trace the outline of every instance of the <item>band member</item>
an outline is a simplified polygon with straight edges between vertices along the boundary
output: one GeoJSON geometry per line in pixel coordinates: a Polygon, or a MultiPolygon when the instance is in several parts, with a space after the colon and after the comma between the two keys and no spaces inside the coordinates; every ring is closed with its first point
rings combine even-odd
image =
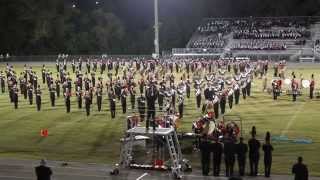
{"type": "Polygon", "coordinates": [[[138,83],[139,85],[140,94],[142,94],[145,86],[145,82],[143,76],[142,76],[138,83]]]}
{"type": "Polygon", "coordinates": [[[64,94],[65,99],[66,111],[68,113],[70,113],[71,104],[70,103],[71,91],[68,89],[67,88],[65,95],[64,94]]]}
{"type": "Polygon", "coordinates": [[[54,107],[55,106],[56,96],[56,89],[53,84],[51,84],[49,90],[50,96],[51,106],[54,107]]]}
{"type": "Polygon", "coordinates": [[[59,78],[59,75],[57,75],[57,79],[55,80],[56,90],[56,94],[59,99],[60,96],[60,86],[61,82],[59,78]]]}
{"type": "Polygon", "coordinates": [[[46,68],[44,64],[43,63],[42,72],[42,79],[44,85],[46,81],[46,68]]]}
{"type": "Polygon", "coordinates": [[[72,72],[75,73],[75,68],[76,70],[75,64],[75,60],[73,59],[71,64],[72,68],[72,72]]]}
{"type": "Polygon", "coordinates": [[[190,88],[191,83],[189,78],[189,74],[187,77],[186,84],[185,82],[186,86],[186,95],[188,99],[190,98],[191,86],[190,88]]]}
{"type": "Polygon", "coordinates": [[[101,111],[102,101],[102,88],[101,90],[100,86],[98,86],[96,91],[97,101],[98,111],[100,112],[101,111]]]}
{"type": "Polygon", "coordinates": [[[213,102],[212,100],[215,115],[215,118],[219,118],[219,104],[220,100],[218,96],[219,95],[214,95],[213,98],[213,102]]]}
{"type": "Polygon", "coordinates": [[[127,91],[126,87],[123,87],[121,90],[120,99],[121,101],[122,111],[124,115],[126,113],[127,105],[126,103],[127,91]]]}
{"type": "Polygon", "coordinates": [[[147,109],[147,116],[146,127],[147,131],[149,128],[149,124],[151,120],[154,131],[156,129],[155,124],[154,122],[156,113],[155,110],[155,102],[157,98],[157,94],[158,94],[155,84],[152,83],[154,82],[150,82],[151,84],[146,91],[147,109]]]}
{"type": "Polygon", "coordinates": [[[92,86],[95,87],[96,83],[95,73],[93,71],[91,74],[91,78],[92,86]]]}
{"type": "Polygon", "coordinates": [[[233,88],[229,88],[228,93],[228,101],[229,107],[231,110],[233,106],[234,92],[233,88]]]}
{"type": "Polygon", "coordinates": [[[41,91],[40,86],[39,84],[36,90],[36,99],[37,111],[40,111],[41,109],[41,96],[42,92],[41,91]]]}
{"type": "Polygon", "coordinates": [[[140,116],[140,121],[144,121],[146,110],[146,99],[143,95],[142,93],[137,99],[138,107],[139,114],[140,116]]]}
{"type": "Polygon", "coordinates": [[[158,102],[159,106],[159,110],[162,111],[163,110],[163,106],[165,94],[165,86],[162,82],[159,89],[158,102]]]}
{"type": "Polygon", "coordinates": [[[240,141],[237,145],[236,148],[237,154],[237,158],[238,162],[239,172],[240,176],[244,176],[245,175],[245,171],[246,159],[248,148],[247,143],[246,145],[243,141],[243,137],[240,137],[240,141]]]}
{"type": "Polygon", "coordinates": [[[250,175],[253,176],[257,176],[258,172],[258,167],[260,155],[259,151],[260,147],[260,142],[255,138],[256,136],[256,129],[254,125],[251,132],[252,138],[248,141],[249,149],[249,155],[250,171],[250,175]]]}
{"type": "Polygon", "coordinates": [[[116,96],[114,90],[111,88],[109,92],[109,96],[108,94],[109,98],[110,105],[111,117],[112,119],[115,118],[116,110],[116,96]]]}
{"type": "Polygon", "coordinates": [[[225,92],[223,92],[220,98],[220,104],[221,114],[224,115],[225,113],[226,100],[227,96],[227,91],[225,92]]]}
{"type": "Polygon", "coordinates": [[[5,93],[5,76],[3,72],[1,70],[0,72],[0,78],[1,92],[4,93],[5,93]]]}
{"type": "Polygon", "coordinates": [[[266,134],[265,143],[262,148],[264,152],[264,159],[265,173],[265,177],[270,177],[271,169],[272,159],[272,155],[273,147],[270,142],[270,132],[267,132],[266,134]]]}
{"type": "Polygon", "coordinates": [[[274,80],[272,81],[272,85],[273,99],[276,100],[277,100],[278,94],[279,89],[278,84],[276,80],[274,80]]]}
{"type": "Polygon", "coordinates": [[[294,103],[296,100],[296,98],[298,94],[298,83],[295,78],[295,76],[293,76],[291,87],[292,87],[292,93],[294,103]]]}
{"type": "Polygon", "coordinates": [[[86,115],[89,116],[90,114],[90,109],[91,101],[91,97],[89,91],[86,91],[84,97],[85,101],[86,115]]]}
{"type": "Polygon", "coordinates": [[[29,82],[27,86],[28,96],[30,106],[31,105],[33,104],[33,87],[31,83],[29,82]]]}
{"type": "Polygon", "coordinates": [[[82,107],[82,98],[83,94],[81,89],[78,85],[76,93],[78,105],[78,109],[81,109],[82,107]]]}
{"type": "Polygon", "coordinates": [[[18,93],[19,91],[16,85],[14,85],[12,92],[13,90],[13,98],[14,108],[17,109],[18,109],[18,93]]]}
{"type": "Polygon", "coordinates": [[[250,96],[251,94],[251,78],[249,73],[248,75],[246,88],[246,92],[247,96],[250,96]]]}
{"type": "Polygon", "coordinates": [[[201,88],[199,87],[198,86],[195,90],[197,108],[199,109],[201,104],[201,88]]]}
{"type": "Polygon", "coordinates": [[[135,99],[136,92],[134,88],[134,86],[131,86],[129,93],[130,93],[131,108],[134,112],[135,108],[135,101],[136,97],[135,99]]]}
{"type": "Polygon", "coordinates": [[[234,88],[235,102],[236,105],[239,104],[240,94],[240,88],[238,84],[239,83],[235,83],[234,88]]]}
{"type": "Polygon", "coordinates": [[[216,139],[215,137],[214,142],[211,146],[213,148],[211,148],[213,152],[213,175],[215,176],[219,176],[220,174],[220,169],[222,156],[223,148],[222,144],[219,142],[217,138],[216,139]]]}
{"type": "Polygon", "coordinates": [[[310,99],[313,99],[313,94],[315,86],[314,74],[311,75],[310,88],[310,96],[309,94],[310,99]]]}
{"type": "Polygon", "coordinates": [[[178,90],[178,95],[179,93],[178,98],[178,104],[179,118],[182,118],[183,116],[183,111],[184,103],[184,99],[183,92],[182,92],[178,90]]]}

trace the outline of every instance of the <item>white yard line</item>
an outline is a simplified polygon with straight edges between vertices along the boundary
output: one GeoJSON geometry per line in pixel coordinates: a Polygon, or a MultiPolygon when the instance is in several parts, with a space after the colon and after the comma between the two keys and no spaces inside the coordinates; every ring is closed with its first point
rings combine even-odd
{"type": "Polygon", "coordinates": [[[282,136],[286,135],[288,132],[288,131],[291,127],[294,122],[295,121],[298,114],[303,108],[305,104],[305,102],[304,102],[299,106],[298,110],[295,111],[294,114],[288,122],[285,128],[282,130],[281,135],[282,136]]]}
{"type": "Polygon", "coordinates": [[[139,177],[135,180],[143,180],[141,179],[149,174],[147,173],[142,174],[140,177],[139,177]]]}

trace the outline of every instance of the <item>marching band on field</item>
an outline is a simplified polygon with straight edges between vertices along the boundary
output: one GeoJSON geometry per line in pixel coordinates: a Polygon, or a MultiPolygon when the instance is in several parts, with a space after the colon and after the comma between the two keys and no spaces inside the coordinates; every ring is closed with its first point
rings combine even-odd
{"type": "MultiPolygon", "coordinates": [[[[32,105],[35,97],[37,111],[41,111],[43,88],[46,84],[52,108],[56,105],[56,99],[60,97],[61,89],[67,113],[71,113],[71,98],[75,95],[78,109],[82,109],[85,103],[86,116],[90,115],[94,97],[99,113],[103,108],[104,95],[108,95],[109,107],[112,119],[116,117],[116,106],[119,101],[124,115],[128,111],[127,99],[129,99],[131,111],[138,114],[139,122],[146,121],[146,129],[167,126],[166,122],[162,124],[158,122],[156,113],[160,112],[171,118],[168,126],[174,126],[173,118],[184,118],[185,98],[190,99],[193,89],[195,94],[195,107],[204,114],[208,114],[194,123],[194,130],[202,136],[199,145],[202,155],[202,169],[203,175],[208,175],[210,164],[208,158],[213,152],[213,175],[218,176],[220,171],[221,153],[225,153],[226,176],[232,176],[235,159],[235,154],[237,154],[240,175],[244,175],[246,154],[249,148],[250,170],[252,176],[257,176],[257,164],[259,160],[259,154],[256,154],[260,147],[260,142],[255,139],[255,127],[252,131],[252,137],[246,145],[241,137],[239,144],[235,144],[235,136],[240,132],[236,124],[223,125],[223,121],[215,121],[226,113],[226,105],[230,109],[239,104],[241,95],[243,100],[251,96],[251,88],[255,77],[262,79],[263,91],[267,89],[267,74],[269,66],[269,61],[230,60],[190,59],[165,59],[155,60],[133,59],[87,59],[84,66],[81,58],[71,62],[71,72],[68,71],[68,60],[59,58],[56,63],[56,78],[53,73],[43,65],[41,71],[41,83],[39,83],[38,76],[31,66],[24,65],[23,71],[18,75],[13,66],[7,64],[6,70],[0,72],[0,84],[2,94],[8,89],[10,102],[14,104],[14,108],[18,109],[19,94],[32,105]],[[223,147],[220,143],[219,136],[223,134],[223,147]],[[107,71],[107,80],[101,77],[107,71]],[[75,75],[75,80],[71,80],[72,75],[75,75]],[[207,131],[202,127],[209,126],[207,131]]],[[[285,77],[286,62],[282,61],[274,64],[274,75],[269,92],[273,94],[273,99],[277,100],[285,86],[288,85],[287,94],[292,94],[293,101],[297,101],[297,96],[301,94],[301,88],[310,88],[309,98],[313,99],[315,92],[315,83],[314,74],[310,80],[302,79],[298,81],[294,72],[291,79],[285,77]]],[[[270,176],[272,146],[270,144],[270,134],[267,133],[263,149],[268,155],[265,159],[266,177],[270,176]]]]}

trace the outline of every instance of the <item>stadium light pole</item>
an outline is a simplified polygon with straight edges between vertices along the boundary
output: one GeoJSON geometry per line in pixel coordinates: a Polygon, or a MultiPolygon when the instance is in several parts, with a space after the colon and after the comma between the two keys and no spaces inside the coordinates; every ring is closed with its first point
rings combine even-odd
{"type": "Polygon", "coordinates": [[[159,55],[159,25],[158,10],[158,0],[154,0],[154,27],[155,37],[154,41],[155,51],[155,55],[158,59],[159,55]]]}

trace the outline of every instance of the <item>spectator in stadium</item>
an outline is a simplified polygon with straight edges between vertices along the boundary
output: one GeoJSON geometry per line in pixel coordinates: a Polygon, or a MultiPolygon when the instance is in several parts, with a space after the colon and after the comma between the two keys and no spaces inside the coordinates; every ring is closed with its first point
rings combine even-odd
{"type": "Polygon", "coordinates": [[[46,166],[47,163],[46,162],[43,158],[40,162],[40,166],[37,166],[35,169],[36,174],[37,178],[37,180],[50,180],[51,178],[52,172],[51,168],[46,166]]]}
{"type": "Polygon", "coordinates": [[[308,169],[306,165],[304,164],[303,163],[303,159],[302,157],[298,157],[298,161],[297,163],[293,165],[292,170],[292,172],[295,176],[295,180],[308,180],[308,169]]]}

